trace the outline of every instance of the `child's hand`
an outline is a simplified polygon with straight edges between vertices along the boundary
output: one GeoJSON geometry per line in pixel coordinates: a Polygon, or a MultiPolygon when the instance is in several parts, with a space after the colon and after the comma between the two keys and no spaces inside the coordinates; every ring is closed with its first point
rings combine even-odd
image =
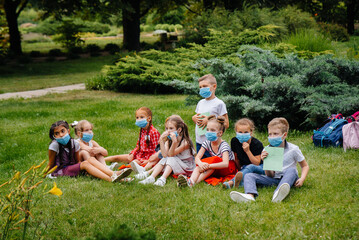
{"type": "Polygon", "coordinates": [[[175,134],[173,132],[168,135],[170,136],[173,143],[176,142],[177,142],[177,138],[175,134]]]}
{"type": "Polygon", "coordinates": [[[131,162],[134,158],[133,154],[129,154],[127,159],[128,159],[129,162],[131,162]]]}
{"type": "Polygon", "coordinates": [[[200,119],[198,118],[202,115],[200,113],[198,113],[196,114],[192,117],[192,119],[197,125],[197,121],[200,119]]]}
{"type": "Polygon", "coordinates": [[[140,165],[146,165],[149,161],[150,160],[143,160],[140,165]]]}
{"type": "Polygon", "coordinates": [[[244,142],[242,143],[242,147],[244,151],[245,153],[246,151],[246,153],[250,151],[250,147],[249,149],[250,145],[246,142],[244,142]]]}
{"type": "Polygon", "coordinates": [[[268,152],[264,150],[263,152],[262,150],[261,156],[262,161],[263,160],[268,156],[268,152]]]}
{"type": "Polygon", "coordinates": [[[163,141],[166,140],[167,136],[168,138],[169,133],[170,132],[166,131],[164,132],[163,132],[161,136],[160,135],[160,139],[163,141]]]}
{"type": "Polygon", "coordinates": [[[95,155],[100,154],[102,149],[99,147],[93,147],[91,153],[95,155]]]}
{"type": "Polygon", "coordinates": [[[294,186],[295,184],[295,187],[301,187],[303,185],[304,181],[304,179],[300,178],[295,182],[294,186]]]}
{"type": "Polygon", "coordinates": [[[196,123],[199,127],[203,129],[207,126],[208,120],[208,119],[205,115],[201,115],[197,121],[196,123]]]}

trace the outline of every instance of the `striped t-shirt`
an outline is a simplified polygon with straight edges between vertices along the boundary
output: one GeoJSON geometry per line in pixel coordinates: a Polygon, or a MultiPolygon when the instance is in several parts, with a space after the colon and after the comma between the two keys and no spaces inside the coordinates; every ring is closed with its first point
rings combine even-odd
{"type": "Polygon", "coordinates": [[[222,141],[219,146],[218,151],[217,153],[214,152],[211,146],[211,142],[209,140],[205,140],[207,141],[203,142],[202,147],[206,150],[212,155],[210,156],[217,156],[223,159],[223,153],[227,151],[228,153],[229,151],[229,160],[234,160],[234,155],[229,145],[226,141],[222,141]]]}

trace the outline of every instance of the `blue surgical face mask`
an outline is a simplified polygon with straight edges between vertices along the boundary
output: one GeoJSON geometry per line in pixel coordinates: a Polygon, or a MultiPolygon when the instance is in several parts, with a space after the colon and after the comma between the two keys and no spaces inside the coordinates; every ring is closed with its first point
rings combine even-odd
{"type": "Polygon", "coordinates": [[[136,120],[136,124],[135,122],[136,126],[137,126],[141,128],[142,128],[146,127],[148,123],[147,120],[148,119],[142,119],[140,120],[136,120]]]}
{"type": "Polygon", "coordinates": [[[211,132],[207,131],[205,135],[208,140],[212,142],[217,140],[218,139],[217,134],[216,132],[211,132]]]}
{"type": "Polygon", "coordinates": [[[67,133],[66,135],[60,138],[55,138],[55,139],[58,143],[63,145],[67,145],[67,143],[68,143],[70,139],[70,135],[67,133]]]}
{"type": "Polygon", "coordinates": [[[251,139],[251,137],[250,133],[236,133],[236,137],[239,141],[240,143],[247,142],[251,139]]]}
{"type": "Polygon", "coordinates": [[[268,140],[271,146],[276,147],[278,147],[283,142],[282,137],[285,135],[283,134],[282,136],[276,137],[268,137],[268,140]]]}
{"type": "MultiPolygon", "coordinates": [[[[177,131],[172,132],[174,133],[177,138],[178,136],[178,135],[177,131]]],[[[169,140],[171,140],[171,136],[169,135],[167,136],[169,140]]]]}
{"type": "Polygon", "coordinates": [[[88,142],[86,143],[90,142],[93,137],[93,133],[89,133],[83,132],[83,135],[81,139],[85,142],[88,142]]]}
{"type": "Polygon", "coordinates": [[[211,90],[210,92],[210,87],[203,87],[205,88],[201,88],[199,94],[204,98],[209,98],[212,94],[211,90]]]}

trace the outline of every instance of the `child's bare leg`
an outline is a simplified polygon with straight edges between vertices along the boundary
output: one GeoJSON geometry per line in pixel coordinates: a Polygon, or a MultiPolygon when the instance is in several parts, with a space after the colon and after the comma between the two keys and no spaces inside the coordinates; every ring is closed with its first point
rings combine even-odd
{"type": "Polygon", "coordinates": [[[150,161],[152,162],[148,162],[145,167],[145,170],[148,170],[154,167],[158,162],[159,161],[154,162],[156,161],[150,161]]]}
{"type": "Polygon", "coordinates": [[[110,177],[112,176],[114,172],[104,165],[98,161],[93,157],[92,157],[87,160],[87,161],[96,168],[104,173],[110,177]]]}
{"type": "Polygon", "coordinates": [[[202,181],[211,175],[214,171],[214,169],[209,169],[211,170],[208,170],[200,174],[198,178],[196,183],[198,183],[202,181]]]}
{"type": "Polygon", "coordinates": [[[84,161],[91,157],[89,152],[84,150],[80,150],[80,154],[79,152],[80,158],[80,162],[84,161]]]}
{"type": "Polygon", "coordinates": [[[166,178],[167,180],[167,177],[171,174],[173,170],[172,169],[169,165],[166,165],[165,169],[162,175],[162,177],[166,178]]]}
{"type": "Polygon", "coordinates": [[[95,156],[98,161],[103,164],[106,165],[105,159],[103,155],[99,154],[98,154],[95,156]]]}
{"type": "Polygon", "coordinates": [[[83,161],[85,162],[81,162],[80,167],[81,170],[85,170],[91,175],[95,177],[106,181],[111,182],[111,177],[106,174],[100,170],[98,169],[89,162],[87,161],[83,161]]]}
{"type": "Polygon", "coordinates": [[[200,171],[199,167],[197,166],[194,170],[190,178],[190,180],[193,182],[191,183],[196,183],[199,176],[201,174],[200,171]]]}
{"type": "Polygon", "coordinates": [[[156,168],[154,168],[152,173],[151,176],[155,178],[160,174],[164,167],[164,165],[159,164],[154,167],[156,168]]]}
{"type": "Polygon", "coordinates": [[[128,154],[125,154],[121,155],[117,155],[111,156],[104,158],[105,162],[123,162],[127,163],[129,162],[128,159],[128,154]]]}

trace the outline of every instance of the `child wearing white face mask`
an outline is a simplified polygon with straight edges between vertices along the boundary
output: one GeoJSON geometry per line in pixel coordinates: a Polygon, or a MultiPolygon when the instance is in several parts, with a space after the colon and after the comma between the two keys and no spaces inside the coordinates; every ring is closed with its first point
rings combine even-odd
{"type": "MultiPolygon", "coordinates": [[[[292,186],[301,187],[303,184],[309,171],[309,167],[299,147],[285,140],[287,136],[289,128],[289,124],[285,118],[275,118],[268,123],[268,140],[271,147],[280,147],[284,148],[283,163],[283,171],[272,171],[266,170],[264,175],[253,173],[248,173],[244,178],[244,187],[245,193],[240,193],[233,190],[230,194],[231,199],[236,202],[244,202],[255,201],[255,199],[258,195],[257,188],[257,184],[263,186],[270,186],[277,185],[272,198],[272,202],[280,202],[285,199],[288,195],[292,186]],[[298,178],[297,163],[300,165],[302,170],[300,179],[298,178]]],[[[260,157],[264,162],[269,152],[263,151],[260,157]]]]}
{"type": "Polygon", "coordinates": [[[107,150],[100,146],[97,142],[93,140],[93,124],[86,120],[82,120],[75,124],[70,125],[73,126],[75,130],[75,133],[78,138],[76,141],[80,144],[80,161],[84,161],[92,157],[96,158],[99,162],[105,165],[106,165],[104,158],[108,155],[108,154],[107,150]]]}
{"type": "Polygon", "coordinates": [[[188,176],[192,173],[195,167],[194,158],[194,152],[193,145],[188,132],[188,128],[180,116],[176,115],[173,115],[167,118],[165,123],[166,131],[161,135],[160,140],[161,152],[163,157],[154,168],[152,173],[149,177],[149,172],[142,172],[147,178],[138,183],[145,184],[153,184],[159,186],[165,186],[167,177],[172,173],[176,175],[180,175],[180,174],[188,176]],[[155,178],[163,171],[162,175],[155,183],[155,178]]]}
{"type": "Polygon", "coordinates": [[[234,178],[227,182],[224,182],[222,186],[226,188],[238,187],[243,185],[243,181],[244,176],[248,173],[252,173],[265,174],[263,167],[263,163],[261,160],[261,155],[263,148],[263,144],[257,139],[253,137],[255,127],[253,121],[247,118],[242,118],[237,121],[235,125],[236,137],[232,138],[231,143],[231,148],[234,153],[236,166],[239,171],[234,178]]]}
{"type": "MultiPolygon", "coordinates": [[[[131,163],[131,167],[136,173],[143,172],[145,168],[147,169],[149,164],[154,167],[155,163],[149,161],[150,157],[156,153],[155,149],[159,142],[160,133],[152,124],[152,113],[150,109],[146,107],[142,107],[137,109],[135,114],[136,118],[135,124],[140,128],[139,136],[136,147],[128,154],[124,154],[120,155],[112,156],[105,158],[105,161],[110,162],[114,162],[111,164],[111,168],[116,168],[119,166],[117,162],[131,163]]],[[[158,162],[158,157],[153,160],[158,162]]]]}
{"type": "Polygon", "coordinates": [[[180,175],[178,178],[178,187],[184,187],[188,186],[190,187],[210,177],[210,176],[222,178],[235,173],[236,169],[234,161],[234,156],[232,151],[228,143],[221,139],[222,136],[225,131],[225,118],[221,116],[217,117],[214,115],[208,116],[207,131],[206,136],[207,140],[203,143],[195,159],[197,166],[188,180],[185,176],[180,175]],[[206,150],[210,153],[211,157],[207,158],[201,159],[206,150]]]}

